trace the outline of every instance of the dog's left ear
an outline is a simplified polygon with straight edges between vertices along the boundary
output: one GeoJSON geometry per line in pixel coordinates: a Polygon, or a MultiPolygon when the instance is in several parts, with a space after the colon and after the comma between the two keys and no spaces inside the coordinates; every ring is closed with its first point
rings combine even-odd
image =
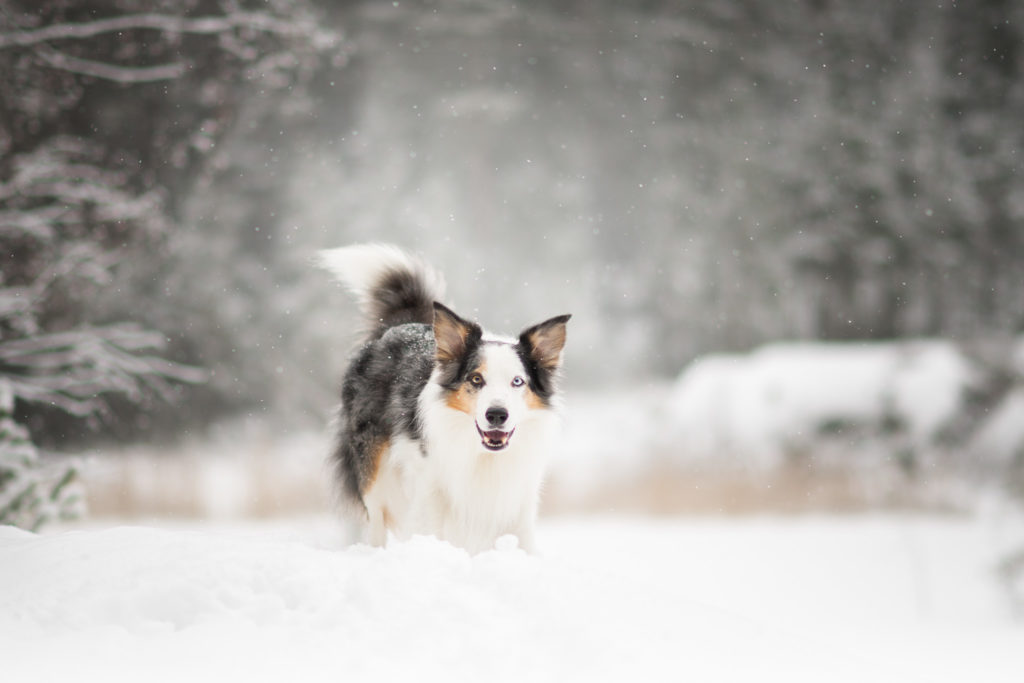
{"type": "Polygon", "coordinates": [[[451,363],[461,358],[471,346],[479,342],[483,332],[479,326],[462,318],[446,307],[438,302],[433,302],[434,314],[433,325],[436,344],[436,359],[442,363],[451,363]]]}
{"type": "Polygon", "coordinates": [[[521,334],[519,340],[521,345],[527,352],[530,359],[536,363],[539,368],[548,371],[557,370],[561,362],[561,354],[566,341],[566,324],[572,316],[567,314],[555,317],[526,329],[521,334]]]}

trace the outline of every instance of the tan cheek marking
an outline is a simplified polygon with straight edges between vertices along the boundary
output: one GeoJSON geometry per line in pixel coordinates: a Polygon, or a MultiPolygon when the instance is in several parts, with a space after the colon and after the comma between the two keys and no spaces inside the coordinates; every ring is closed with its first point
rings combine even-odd
{"type": "MultiPolygon", "coordinates": [[[[449,408],[463,412],[472,416],[475,415],[477,392],[469,383],[463,383],[455,392],[451,392],[446,399],[446,403],[449,408]]],[[[486,377],[486,362],[477,367],[474,371],[486,377]]]]}
{"type": "Polygon", "coordinates": [[[469,390],[468,386],[464,384],[456,391],[449,394],[446,400],[448,407],[471,415],[475,414],[475,395],[469,390]]]}
{"type": "Polygon", "coordinates": [[[528,386],[525,388],[524,401],[528,409],[533,410],[542,410],[548,407],[542,399],[533,391],[528,386]]]}

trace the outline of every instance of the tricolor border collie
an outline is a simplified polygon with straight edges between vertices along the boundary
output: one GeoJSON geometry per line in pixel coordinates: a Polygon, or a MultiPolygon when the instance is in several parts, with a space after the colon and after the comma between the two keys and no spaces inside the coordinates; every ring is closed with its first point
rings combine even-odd
{"type": "Polygon", "coordinates": [[[495,539],[508,533],[518,536],[520,548],[535,551],[534,527],[545,464],[558,428],[556,383],[570,315],[561,315],[525,329],[516,339],[491,335],[438,302],[444,295],[443,278],[426,264],[390,245],[358,245],[320,252],[320,263],[355,294],[368,325],[367,337],[351,358],[343,379],[333,462],[343,498],[366,515],[368,542],[383,547],[390,531],[397,539],[419,534],[430,534],[476,553],[494,547],[495,539]]]}

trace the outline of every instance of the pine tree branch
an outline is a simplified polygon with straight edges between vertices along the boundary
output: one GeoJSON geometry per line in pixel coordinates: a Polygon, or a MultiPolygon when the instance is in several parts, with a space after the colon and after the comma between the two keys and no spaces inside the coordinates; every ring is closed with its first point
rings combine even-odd
{"type": "Polygon", "coordinates": [[[165,398],[169,397],[174,383],[203,383],[208,377],[204,370],[151,355],[143,355],[144,351],[158,350],[164,346],[164,336],[132,324],[123,324],[65,332],[0,342],[0,378],[8,383],[15,396],[23,400],[50,404],[78,417],[85,417],[99,412],[105,407],[101,394],[117,393],[137,398],[148,390],[165,398]]]}
{"type": "Polygon", "coordinates": [[[84,501],[80,487],[77,482],[77,466],[75,462],[43,463],[36,448],[32,443],[27,429],[12,418],[15,392],[4,378],[0,376],[0,524],[12,524],[33,531],[46,522],[56,519],[71,519],[81,514],[84,501]]]}

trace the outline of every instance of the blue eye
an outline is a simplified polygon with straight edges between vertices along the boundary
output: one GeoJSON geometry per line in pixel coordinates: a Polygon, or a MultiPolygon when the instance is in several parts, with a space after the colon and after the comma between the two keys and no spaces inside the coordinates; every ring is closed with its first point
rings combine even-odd
{"type": "Polygon", "coordinates": [[[515,376],[510,384],[514,387],[520,387],[524,385],[524,379],[519,376],[515,376]]]}

